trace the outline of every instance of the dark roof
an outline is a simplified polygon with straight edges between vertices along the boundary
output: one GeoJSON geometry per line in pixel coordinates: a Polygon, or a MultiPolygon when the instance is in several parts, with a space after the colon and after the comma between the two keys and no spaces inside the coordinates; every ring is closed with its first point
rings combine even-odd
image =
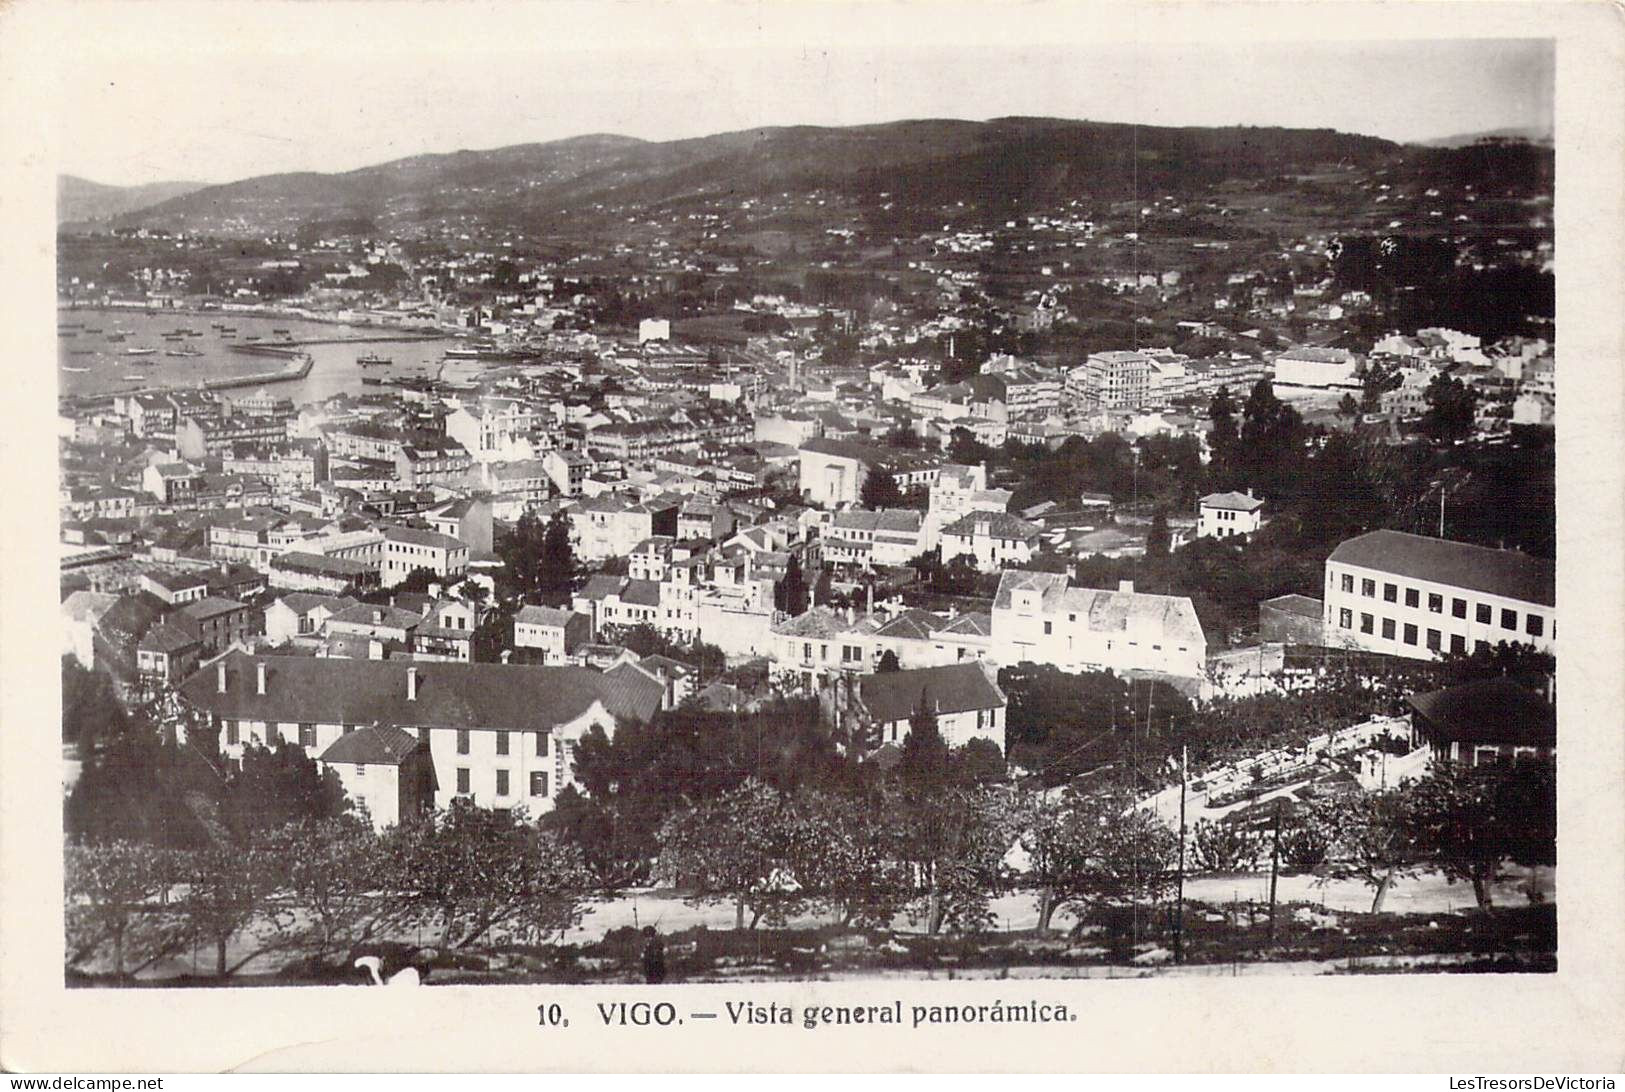
{"type": "Polygon", "coordinates": [[[273,568],[287,572],[298,572],[346,578],[377,572],[377,565],[350,558],[336,557],[301,551],[289,551],[278,556],[270,561],[273,568]]]}
{"type": "Polygon", "coordinates": [[[1419,727],[1431,742],[1455,741],[1510,744],[1529,746],[1554,746],[1556,741],[1555,707],[1540,695],[1511,679],[1502,677],[1475,681],[1436,691],[1410,696],[1409,703],[1423,721],[1419,727]]]}
{"type": "Polygon", "coordinates": [[[328,622],[374,626],[382,626],[396,629],[411,630],[423,623],[423,615],[391,606],[361,603],[332,615],[328,622]]]}
{"type": "Polygon", "coordinates": [[[397,765],[419,748],[426,748],[426,744],[415,735],[392,725],[374,725],[341,735],[336,741],[319,756],[321,762],[390,765],[397,765]]]}
{"type": "Polygon", "coordinates": [[[196,637],[177,626],[161,621],[147,630],[137,646],[139,650],[162,653],[167,655],[182,651],[188,648],[197,647],[199,643],[196,637]]]}
{"type": "Polygon", "coordinates": [[[1555,605],[1555,563],[1511,550],[1502,550],[1390,530],[1376,530],[1341,543],[1327,560],[1548,606],[1555,605]]]}
{"type": "Polygon", "coordinates": [[[180,687],[183,694],[197,705],[222,717],[289,722],[340,723],[546,731],[584,715],[597,701],[616,716],[647,716],[658,708],[661,688],[651,681],[643,691],[585,667],[512,665],[479,663],[374,661],[365,659],[261,657],[267,668],[267,694],[256,694],[256,658],[237,651],[192,676],[180,687]],[[417,699],[407,699],[407,671],[415,667],[418,681],[417,699]],[[223,664],[227,673],[226,693],[218,693],[216,667],[223,664]],[[655,691],[652,706],[645,695],[649,688],[655,691]]]}
{"type": "Polygon", "coordinates": [[[922,704],[939,714],[948,714],[972,710],[1002,707],[1006,704],[1005,696],[991,680],[981,666],[975,663],[957,663],[949,665],[862,676],[859,683],[863,702],[877,721],[884,723],[909,719],[922,704]]]}
{"type": "Polygon", "coordinates": [[[176,613],[201,621],[238,611],[247,610],[245,604],[234,600],[211,596],[186,603],[177,608],[176,613]]]}
{"type": "Polygon", "coordinates": [[[632,663],[624,662],[597,676],[602,699],[607,711],[618,718],[643,722],[649,720],[660,707],[664,694],[664,685],[632,663]]]}
{"type": "Polygon", "coordinates": [[[143,574],[145,578],[172,592],[177,592],[207,585],[208,581],[205,574],[197,573],[179,573],[156,571],[148,571],[143,574]]]}

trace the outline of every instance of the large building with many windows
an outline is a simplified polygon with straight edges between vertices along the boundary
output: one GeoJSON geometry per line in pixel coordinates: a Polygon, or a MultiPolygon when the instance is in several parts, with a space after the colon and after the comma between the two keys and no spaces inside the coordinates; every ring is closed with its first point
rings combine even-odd
{"type": "Polygon", "coordinates": [[[1330,554],[1325,566],[1324,629],[1328,645],[1422,659],[1453,653],[1467,653],[1503,642],[1530,644],[1544,652],[1556,652],[1555,564],[1523,553],[1380,529],[1343,542],[1330,554]]]}
{"type": "Polygon", "coordinates": [[[388,800],[417,799],[419,806],[448,806],[455,798],[498,809],[524,805],[533,814],[551,809],[560,790],[574,782],[574,751],[582,735],[595,726],[612,735],[618,721],[646,721],[659,707],[663,689],[658,682],[604,674],[583,667],[387,661],[293,656],[256,657],[234,651],[193,675],[180,687],[185,700],[207,716],[211,730],[218,731],[220,752],[229,762],[240,762],[245,746],[291,742],[339,773],[351,795],[370,798],[357,788],[389,778],[388,800]],[[402,771],[400,757],[414,750],[407,736],[426,746],[428,761],[422,771],[402,771]],[[334,750],[345,737],[371,729],[388,738],[334,750]]]}

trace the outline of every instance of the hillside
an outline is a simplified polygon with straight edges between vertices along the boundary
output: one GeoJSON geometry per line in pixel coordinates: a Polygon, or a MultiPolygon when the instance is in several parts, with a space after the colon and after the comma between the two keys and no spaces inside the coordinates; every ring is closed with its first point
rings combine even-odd
{"type": "Polygon", "coordinates": [[[1036,118],[1006,118],[985,122],[926,120],[841,128],[787,127],[756,129],[672,142],[649,142],[602,134],[498,149],[417,156],[340,174],[279,174],[204,188],[125,215],[120,224],[230,234],[294,230],[310,222],[342,218],[368,220],[395,231],[433,223],[515,224],[553,217],[589,218],[619,210],[726,201],[764,200],[821,190],[861,203],[926,208],[962,202],[991,211],[1072,198],[1116,199],[1136,194],[1188,192],[1228,179],[1265,179],[1336,164],[1369,166],[1388,161],[1402,152],[1392,142],[1323,130],[1162,128],[1036,118]]]}
{"type": "Polygon", "coordinates": [[[57,223],[98,221],[132,212],[203,189],[206,184],[186,181],[164,182],[125,187],[108,185],[71,175],[59,175],[57,182],[57,223]]]}

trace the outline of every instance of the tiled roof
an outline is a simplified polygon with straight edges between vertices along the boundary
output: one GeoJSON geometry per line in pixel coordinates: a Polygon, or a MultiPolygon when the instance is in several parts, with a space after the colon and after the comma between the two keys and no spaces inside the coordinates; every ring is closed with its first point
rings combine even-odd
{"type": "Polygon", "coordinates": [[[802,614],[774,625],[771,630],[776,635],[806,638],[823,638],[834,637],[849,631],[850,627],[843,616],[827,607],[813,607],[802,614]]]}
{"type": "Polygon", "coordinates": [[[1262,507],[1264,503],[1262,499],[1253,497],[1247,494],[1231,491],[1205,495],[1199,500],[1200,507],[1250,512],[1262,507]]]}
{"type": "Polygon", "coordinates": [[[267,694],[256,694],[255,657],[235,652],[190,677],[181,687],[182,693],[197,705],[221,717],[294,722],[550,731],[553,727],[576,720],[598,702],[612,713],[634,714],[650,708],[646,697],[634,688],[606,680],[605,675],[585,667],[549,667],[476,663],[375,661],[366,659],[266,657],[267,694]],[[407,698],[407,671],[416,670],[418,685],[416,700],[407,698]],[[227,692],[218,693],[216,667],[223,664],[227,671],[227,692]]]}
{"type": "Polygon", "coordinates": [[[877,722],[886,723],[909,719],[922,705],[940,715],[1003,707],[1007,699],[979,664],[962,663],[942,666],[866,675],[859,680],[861,699],[877,722]]]}
{"type": "Polygon", "coordinates": [[[1025,540],[1038,536],[1042,529],[1034,524],[1004,512],[970,512],[942,528],[940,534],[973,537],[987,536],[995,538],[1025,540]],[[981,529],[984,524],[987,530],[981,529]]]}
{"type": "Polygon", "coordinates": [[[1502,550],[1389,530],[1376,530],[1341,543],[1330,555],[1327,563],[1339,563],[1548,606],[1555,606],[1555,564],[1549,561],[1511,550],[1502,550]]]}
{"type": "Polygon", "coordinates": [[[137,646],[139,650],[169,654],[199,645],[198,639],[183,629],[165,622],[159,622],[151,627],[141,639],[137,646]]]}
{"type": "Polygon", "coordinates": [[[397,765],[415,751],[426,746],[418,737],[394,725],[381,724],[358,729],[342,735],[318,757],[325,763],[348,763],[378,765],[397,765]]]}
{"type": "Polygon", "coordinates": [[[331,613],[337,613],[357,605],[357,600],[343,596],[326,596],[314,593],[290,592],[279,597],[278,601],[297,614],[306,614],[320,607],[325,608],[331,613]]]}
{"type": "Polygon", "coordinates": [[[421,624],[423,620],[421,615],[395,607],[361,603],[333,615],[328,623],[336,623],[386,627],[395,629],[410,630],[421,624]]]}
{"type": "Polygon", "coordinates": [[[177,614],[182,614],[200,621],[247,609],[244,604],[234,600],[210,596],[184,604],[177,608],[177,614]]]}
{"type": "Polygon", "coordinates": [[[564,627],[574,615],[569,611],[545,606],[525,605],[515,615],[513,620],[517,624],[564,627]]]}
{"type": "Polygon", "coordinates": [[[1260,606],[1269,606],[1281,611],[1318,621],[1323,615],[1323,601],[1294,593],[1290,593],[1263,601],[1260,606]]]}
{"type": "Polygon", "coordinates": [[[931,634],[941,628],[942,620],[937,615],[921,610],[908,610],[881,625],[873,633],[878,637],[924,640],[929,639],[931,634]]]}
{"type": "Polygon", "coordinates": [[[973,612],[960,615],[941,627],[937,632],[964,636],[987,637],[991,635],[991,615],[986,612],[973,612]]]}
{"type": "Polygon", "coordinates": [[[621,598],[624,603],[642,606],[658,606],[660,602],[660,585],[658,581],[638,579],[628,579],[621,593],[621,598]]]}
{"type": "Polygon", "coordinates": [[[406,527],[393,526],[385,529],[384,534],[386,541],[393,541],[412,545],[436,548],[449,551],[466,550],[466,545],[459,540],[436,532],[406,527]]]}

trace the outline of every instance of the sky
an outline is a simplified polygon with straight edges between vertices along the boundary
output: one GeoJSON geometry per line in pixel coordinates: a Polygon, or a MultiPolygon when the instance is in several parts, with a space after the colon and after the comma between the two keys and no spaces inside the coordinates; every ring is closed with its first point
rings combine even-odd
{"type": "Polygon", "coordinates": [[[1279,4],[1261,16],[1244,7],[1197,11],[1176,2],[1152,7],[1046,2],[952,3],[947,0],[780,0],[649,3],[516,2],[187,4],[139,0],[118,5],[64,2],[42,16],[60,37],[49,49],[56,159],[62,172],[120,185],[170,180],[220,182],[281,171],[342,171],[409,155],[541,141],[599,131],[664,141],[768,125],[846,125],[925,117],[980,119],[1018,114],[1164,125],[1269,125],[1338,129],[1404,141],[1510,127],[1550,128],[1555,51],[1549,41],[1513,37],[1395,39],[1395,22],[1337,21],[1333,4],[1309,14],[1279,4]]]}

